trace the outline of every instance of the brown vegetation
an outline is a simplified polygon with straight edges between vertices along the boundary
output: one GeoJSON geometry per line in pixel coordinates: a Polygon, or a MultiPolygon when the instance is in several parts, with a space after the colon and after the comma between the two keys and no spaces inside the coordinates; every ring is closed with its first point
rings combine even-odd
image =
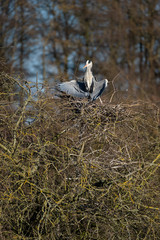
{"type": "MultiPolygon", "coordinates": [[[[159,184],[160,178],[160,133],[159,108],[151,102],[138,101],[130,103],[122,101],[117,104],[110,103],[106,95],[102,106],[98,101],[90,104],[86,101],[78,101],[48,98],[44,95],[35,100],[28,82],[25,86],[20,85],[17,79],[5,74],[1,74],[6,80],[23,89],[25,93],[24,106],[18,107],[1,93],[0,128],[1,188],[1,230],[0,235],[2,240],[13,239],[78,239],[158,239],[160,235],[160,188],[159,184]]],[[[14,90],[9,90],[7,96],[14,96],[14,90]]]]}

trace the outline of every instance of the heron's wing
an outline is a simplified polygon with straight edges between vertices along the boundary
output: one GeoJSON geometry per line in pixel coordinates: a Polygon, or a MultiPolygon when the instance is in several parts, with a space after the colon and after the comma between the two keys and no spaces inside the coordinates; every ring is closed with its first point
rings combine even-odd
{"type": "Polygon", "coordinates": [[[92,93],[91,92],[90,96],[93,101],[96,100],[99,96],[100,98],[100,96],[103,92],[107,86],[108,80],[106,79],[99,81],[94,81],[94,89],[92,93]]]}
{"type": "Polygon", "coordinates": [[[69,95],[76,97],[83,98],[88,96],[90,94],[84,90],[87,88],[85,88],[85,84],[83,82],[79,82],[75,80],[71,80],[73,81],[65,82],[58,84],[58,89],[62,92],[64,92],[69,95]]]}

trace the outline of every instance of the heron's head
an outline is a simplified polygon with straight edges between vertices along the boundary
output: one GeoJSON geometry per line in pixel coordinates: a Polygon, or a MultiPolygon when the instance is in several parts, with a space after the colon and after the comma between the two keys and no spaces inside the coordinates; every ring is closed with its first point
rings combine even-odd
{"type": "Polygon", "coordinates": [[[86,63],[86,64],[83,68],[89,67],[92,68],[92,61],[87,60],[86,63]]]}

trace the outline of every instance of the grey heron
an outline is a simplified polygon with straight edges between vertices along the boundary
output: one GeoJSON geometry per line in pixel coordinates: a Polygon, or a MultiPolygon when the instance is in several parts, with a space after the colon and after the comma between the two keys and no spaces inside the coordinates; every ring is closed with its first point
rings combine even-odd
{"type": "Polygon", "coordinates": [[[74,97],[83,98],[87,98],[92,101],[93,101],[100,97],[103,92],[107,86],[108,82],[108,80],[106,79],[98,81],[95,79],[93,75],[91,70],[92,66],[92,60],[90,63],[88,59],[86,62],[86,65],[82,68],[87,68],[84,76],[83,81],[72,80],[58,84],[58,90],[74,97]]]}

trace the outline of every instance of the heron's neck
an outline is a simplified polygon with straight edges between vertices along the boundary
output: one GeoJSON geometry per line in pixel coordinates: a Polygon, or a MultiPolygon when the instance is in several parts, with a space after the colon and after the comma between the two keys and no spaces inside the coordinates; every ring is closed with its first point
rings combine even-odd
{"type": "Polygon", "coordinates": [[[87,90],[90,91],[91,89],[92,87],[93,89],[93,75],[91,69],[92,68],[87,68],[84,79],[87,90]]]}
{"type": "Polygon", "coordinates": [[[91,70],[92,69],[88,68],[85,75],[86,75],[87,79],[89,79],[91,82],[92,80],[93,75],[91,70]]]}

